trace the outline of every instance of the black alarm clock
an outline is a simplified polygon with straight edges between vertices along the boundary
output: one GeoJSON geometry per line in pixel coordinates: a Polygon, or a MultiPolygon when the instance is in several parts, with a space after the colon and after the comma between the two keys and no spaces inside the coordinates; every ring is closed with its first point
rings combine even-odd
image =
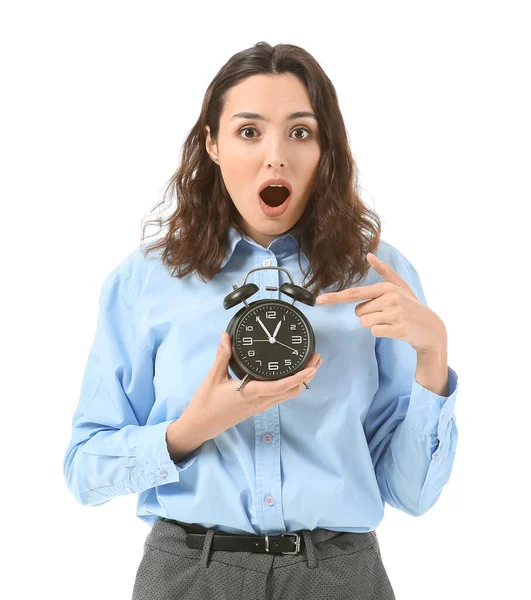
{"type": "Polygon", "coordinates": [[[315,306],[316,297],[305,289],[294,284],[288,269],[272,266],[274,267],[257,267],[248,272],[241,287],[233,284],[233,291],[224,298],[223,304],[225,309],[229,309],[241,302],[245,305],[232,317],[225,331],[231,336],[232,354],[229,366],[237,377],[242,380],[238,392],[251,377],[257,380],[276,380],[290,376],[303,369],[315,350],[315,338],[313,329],[305,314],[293,305],[297,300],[309,306],[315,306]],[[282,283],[279,288],[267,286],[268,291],[280,291],[294,299],[291,303],[278,299],[262,299],[247,304],[247,299],[259,291],[259,287],[252,283],[245,284],[248,277],[253,271],[275,269],[286,272],[292,283],[282,283]]]}

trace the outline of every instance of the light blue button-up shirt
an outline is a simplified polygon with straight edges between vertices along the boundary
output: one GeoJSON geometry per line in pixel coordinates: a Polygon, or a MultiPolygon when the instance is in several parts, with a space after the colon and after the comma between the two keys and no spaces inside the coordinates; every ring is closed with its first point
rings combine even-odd
{"type": "MultiPolygon", "coordinates": [[[[97,506],[121,495],[138,493],[137,516],[150,525],[161,516],[228,532],[274,535],[304,529],[326,528],[339,531],[366,532],[377,528],[383,517],[385,503],[418,517],[435,504],[451,474],[458,437],[454,407],[458,383],[456,372],[448,366],[449,397],[440,396],[424,388],[414,378],[417,357],[414,349],[405,341],[373,336],[354,313],[355,303],[309,306],[297,303],[314,328],[316,350],[324,360],[308,390],[247,419],[209,440],[176,465],[169,456],[165,435],[169,424],[180,417],[212,366],[224,330],[242,303],[226,311],[222,301],[236,283],[239,287],[250,269],[267,265],[287,268],[296,284],[304,282],[297,260],[297,242],[289,232],[278,238],[266,248],[229,227],[228,250],[220,272],[207,283],[194,274],[178,279],[162,264],[159,251],[144,258],[140,245],[107,275],[100,292],[98,320],[72,422],[72,435],[64,456],[63,471],[68,488],[81,505],[97,506]]],[[[406,257],[383,239],[375,254],[394,268],[426,305],[418,274],[406,257]]],[[[282,270],[257,270],[246,279],[261,288],[248,302],[273,298],[293,302],[281,292],[266,291],[266,286],[278,287],[289,279],[282,270]]],[[[372,269],[357,286],[383,281],[380,275],[372,269]]],[[[303,252],[300,259],[305,270],[309,263],[303,252]]]]}

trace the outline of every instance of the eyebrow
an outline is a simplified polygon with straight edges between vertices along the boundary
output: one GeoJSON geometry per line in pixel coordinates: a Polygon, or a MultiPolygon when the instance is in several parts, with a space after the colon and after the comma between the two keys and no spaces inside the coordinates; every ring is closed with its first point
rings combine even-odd
{"type": "MultiPolygon", "coordinates": [[[[238,118],[246,119],[261,120],[268,121],[265,117],[257,113],[249,112],[240,112],[232,116],[231,121],[238,118]]],[[[287,116],[286,121],[291,120],[307,117],[317,120],[316,114],[306,111],[299,111],[291,114],[287,116]]]]}

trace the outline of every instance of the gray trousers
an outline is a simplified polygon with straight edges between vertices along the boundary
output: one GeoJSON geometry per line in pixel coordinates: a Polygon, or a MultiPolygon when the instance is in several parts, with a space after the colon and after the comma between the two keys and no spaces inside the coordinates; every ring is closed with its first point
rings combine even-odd
{"type": "Polygon", "coordinates": [[[299,531],[305,542],[300,553],[291,555],[254,552],[215,550],[210,547],[216,530],[207,530],[203,549],[188,548],[186,541],[187,531],[177,523],[159,518],[154,524],[145,541],[143,557],[138,568],[134,584],[132,600],[330,600],[397,600],[382,561],[376,532],[358,533],[341,533],[314,545],[309,531],[299,531]]]}

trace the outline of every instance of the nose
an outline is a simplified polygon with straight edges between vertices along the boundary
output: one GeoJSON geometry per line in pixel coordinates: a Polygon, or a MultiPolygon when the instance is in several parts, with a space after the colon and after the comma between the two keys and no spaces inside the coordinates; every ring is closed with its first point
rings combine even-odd
{"type": "Polygon", "coordinates": [[[273,167],[273,168],[286,165],[286,160],[284,147],[282,143],[278,141],[273,140],[268,144],[264,144],[265,150],[264,152],[265,156],[265,160],[266,164],[273,167]]]}

